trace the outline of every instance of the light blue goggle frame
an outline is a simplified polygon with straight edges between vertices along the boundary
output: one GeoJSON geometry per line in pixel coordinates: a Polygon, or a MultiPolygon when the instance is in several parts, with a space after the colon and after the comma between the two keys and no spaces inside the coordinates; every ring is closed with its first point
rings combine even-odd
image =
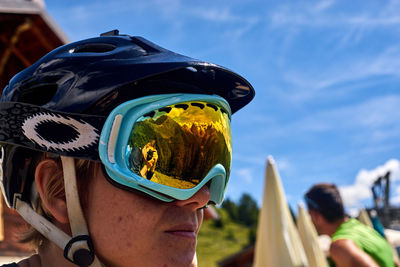
{"type": "Polygon", "coordinates": [[[179,103],[193,101],[202,101],[222,107],[228,113],[229,119],[231,116],[231,111],[228,103],[222,97],[215,95],[191,94],[165,94],[148,96],[128,101],[120,105],[113,110],[108,117],[103,127],[100,138],[99,147],[99,154],[102,162],[109,177],[118,184],[134,189],[138,190],[158,199],[166,202],[170,202],[174,200],[184,200],[191,197],[206,184],[209,183],[210,197],[210,202],[216,204],[221,204],[224,198],[224,194],[228,179],[225,168],[221,164],[217,164],[211,169],[203,180],[196,187],[189,189],[180,189],[156,183],[146,179],[134,173],[128,165],[128,161],[126,158],[126,150],[131,132],[137,120],[143,115],[160,108],[179,103]]]}

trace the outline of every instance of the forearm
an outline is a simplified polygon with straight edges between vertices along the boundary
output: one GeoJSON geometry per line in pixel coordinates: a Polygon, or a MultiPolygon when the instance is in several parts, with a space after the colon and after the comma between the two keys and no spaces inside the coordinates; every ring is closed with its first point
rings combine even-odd
{"type": "Polygon", "coordinates": [[[379,267],[379,265],[374,261],[372,257],[357,247],[352,241],[348,240],[338,240],[331,244],[330,255],[332,259],[338,267],[379,267]]]}
{"type": "Polygon", "coordinates": [[[364,260],[361,261],[359,260],[347,262],[344,262],[340,260],[334,261],[337,267],[379,267],[379,266],[376,262],[371,259],[371,260],[366,261],[364,260]]]}

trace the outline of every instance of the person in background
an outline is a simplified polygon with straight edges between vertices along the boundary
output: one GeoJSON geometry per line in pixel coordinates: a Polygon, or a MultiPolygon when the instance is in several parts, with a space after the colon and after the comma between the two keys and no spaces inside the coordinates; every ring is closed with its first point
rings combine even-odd
{"type": "Polygon", "coordinates": [[[338,188],[333,184],[321,183],[313,186],[307,192],[304,197],[312,221],[319,235],[325,234],[331,237],[331,244],[329,250],[330,260],[330,266],[347,267],[379,267],[396,267],[391,246],[378,232],[353,218],[348,218],[345,214],[343,203],[338,188]]]}
{"type": "Polygon", "coordinates": [[[376,210],[372,209],[369,213],[371,222],[373,226],[373,227],[380,235],[386,239],[385,232],[384,233],[384,228],[378,217],[376,210]]]}
{"type": "Polygon", "coordinates": [[[15,76],[4,90],[0,103],[0,176],[1,188],[7,204],[18,212],[31,226],[23,235],[22,241],[33,244],[37,253],[22,261],[6,266],[33,267],[45,266],[64,267],[80,266],[85,267],[120,267],[163,266],[178,267],[197,266],[196,249],[197,235],[203,220],[203,210],[209,204],[221,204],[231,169],[232,148],[230,124],[231,115],[249,103],[254,98],[254,90],[248,81],[226,68],[171,52],[143,38],[120,34],[116,30],[97,37],[74,42],[58,48],[15,76]]]}

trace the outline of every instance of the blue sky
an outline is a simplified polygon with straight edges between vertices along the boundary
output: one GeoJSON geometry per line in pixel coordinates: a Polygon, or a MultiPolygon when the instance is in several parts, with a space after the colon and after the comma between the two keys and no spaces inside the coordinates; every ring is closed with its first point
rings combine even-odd
{"type": "Polygon", "coordinates": [[[392,169],[392,204],[400,204],[400,89],[400,1],[291,1],[239,0],[221,1],[149,0],[79,1],[54,0],[46,2],[47,11],[72,41],[95,36],[103,32],[118,28],[121,33],[142,36],[166,48],[182,54],[219,64],[234,70],[250,81],[256,90],[256,96],[253,102],[233,116],[234,156],[230,182],[226,195],[236,201],[244,191],[249,193],[261,203],[266,159],[271,154],[276,160],[288,200],[294,208],[306,190],[316,182],[333,182],[341,187],[349,213],[364,205],[372,206],[372,199],[369,187],[373,180],[387,171],[392,169]]]}

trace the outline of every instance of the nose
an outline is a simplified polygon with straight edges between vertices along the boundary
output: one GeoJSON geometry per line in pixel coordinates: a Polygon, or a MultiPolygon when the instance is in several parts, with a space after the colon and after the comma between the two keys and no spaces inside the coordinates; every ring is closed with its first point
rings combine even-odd
{"type": "Polygon", "coordinates": [[[191,197],[185,200],[179,200],[175,201],[175,205],[182,207],[187,206],[194,210],[196,210],[203,207],[208,204],[211,194],[209,188],[205,185],[199,190],[191,197]]]}

